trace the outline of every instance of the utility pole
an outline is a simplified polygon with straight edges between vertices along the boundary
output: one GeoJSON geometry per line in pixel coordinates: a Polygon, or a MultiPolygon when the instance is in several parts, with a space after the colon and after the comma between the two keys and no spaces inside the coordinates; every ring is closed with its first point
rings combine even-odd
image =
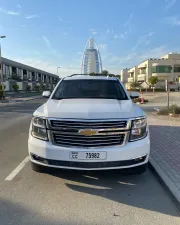
{"type": "MultiPolygon", "coordinates": [[[[2,93],[3,97],[2,95],[3,99],[5,97],[4,94],[4,84],[3,79],[4,81],[3,76],[3,65],[2,60],[1,47],[1,43],[0,46],[0,71],[1,83],[0,81],[2,88],[2,93]]],[[[3,38],[6,38],[6,36],[0,36],[1,40],[3,38]]]]}
{"type": "Polygon", "coordinates": [[[168,80],[166,80],[166,84],[167,94],[167,106],[169,110],[169,87],[168,80]]]}

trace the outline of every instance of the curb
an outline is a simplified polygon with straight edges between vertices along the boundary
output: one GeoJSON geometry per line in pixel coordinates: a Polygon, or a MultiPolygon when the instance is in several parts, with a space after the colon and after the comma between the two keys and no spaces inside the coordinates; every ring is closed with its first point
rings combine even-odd
{"type": "Polygon", "coordinates": [[[152,157],[150,157],[149,164],[150,167],[153,171],[158,177],[165,188],[169,193],[179,212],[180,212],[180,189],[179,191],[171,180],[167,175],[160,167],[155,161],[152,157]]]}
{"type": "Polygon", "coordinates": [[[29,101],[42,98],[41,96],[39,97],[37,97],[23,100],[7,100],[0,102],[1,103],[11,103],[22,102],[29,101]]]}

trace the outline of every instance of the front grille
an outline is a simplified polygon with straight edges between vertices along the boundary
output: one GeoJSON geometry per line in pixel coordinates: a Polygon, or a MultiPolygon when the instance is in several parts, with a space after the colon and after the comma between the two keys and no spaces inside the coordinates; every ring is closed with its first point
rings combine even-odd
{"type": "Polygon", "coordinates": [[[85,147],[89,148],[94,147],[112,146],[117,145],[122,145],[124,142],[126,137],[128,126],[128,122],[126,121],[87,121],[55,120],[50,120],[49,125],[50,125],[52,141],[54,145],[64,146],[85,147]],[[80,134],[82,130],[86,130],[95,131],[92,135],[80,134]]]}
{"type": "Polygon", "coordinates": [[[103,121],[99,122],[95,121],[96,122],[80,121],[74,121],[56,120],[51,120],[50,123],[52,128],[59,129],[68,129],[66,128],[75,129],[83,129],[87,128],[96,129],[100,129],[117,128],[122,129],[127,127],[127,121],[103,121]]]}
{"type": "Polygon", "coordinates": [[[58,133],[53,133],[53,136],[54,144],[58,145],[67,146],[87,147],[97,147],[106,146],[121,145],[123,144],[125,136],[125,134],[111,135],[101,135],[89,136],[77,135],[73,135],[58,133]]]}

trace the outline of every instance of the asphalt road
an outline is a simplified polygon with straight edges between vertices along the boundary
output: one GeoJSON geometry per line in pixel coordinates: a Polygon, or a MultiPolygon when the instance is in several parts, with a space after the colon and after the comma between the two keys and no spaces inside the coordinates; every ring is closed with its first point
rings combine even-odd
{"type": "Polygon", "coordinates": [[[123,175],[119,172],[78,172],[62,170],[51,171],[47,174],[39,174],[32,171],[28,161],[16,176],[11,180],[5,180],[20,163],[27,157],[27,146],[28,130],[31,117],[33,110],[41,104],[43,100],[36,100],[18,104],[0,107],[0,224],[4,225],[8,224],[17,225],[58,225],[62,224],[71,225],[77,224],[88,225],[94,225],[98,224],[109,225],[127,225],[131,224],[136,225],[163,225],[180,225],[180,220],[179,213],[168,194],[151,171],[149,170],[146,174],[138,176],[123,175]]]}

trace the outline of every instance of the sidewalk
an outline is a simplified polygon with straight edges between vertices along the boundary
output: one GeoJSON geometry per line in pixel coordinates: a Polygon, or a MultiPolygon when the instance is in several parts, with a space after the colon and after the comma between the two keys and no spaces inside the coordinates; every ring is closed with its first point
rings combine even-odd
{"type": "MultiPolygon", "coordinates": [[[[167,92],[162,93],[158,93],[158,92],[153,95],[153,93],[149,94],[150,93],[143,93],[143,97],[149,101],[148,104],[149,105],[151,105],[163,107],[168,105],[167,100],[167,92]]],[[[170,105],[175,104],[180,106],[180,92],[170,92],[169,97],[169,101],[170,105]]]]}
{"type": "Polygon", "coordinates": [[[148,121],[150,129],[151,144],[151,148],[150,163],[151,165],[159,175],[163,182],[170,191],[177,204],[177,205],[180,210],[180,120],[173,118],[166,117],[153,115],[152,113],[148,113],[148,121]]]}
{"type": "Polygon", "coordinates": [[[14,103],[28,101],[36,99],[39,99],[43,97],[40,95],[38,96],[29,97],[15,98],[7,98],[4,100],[0,100],[0,106],[4,106],[10,103],[14,103]]]}

